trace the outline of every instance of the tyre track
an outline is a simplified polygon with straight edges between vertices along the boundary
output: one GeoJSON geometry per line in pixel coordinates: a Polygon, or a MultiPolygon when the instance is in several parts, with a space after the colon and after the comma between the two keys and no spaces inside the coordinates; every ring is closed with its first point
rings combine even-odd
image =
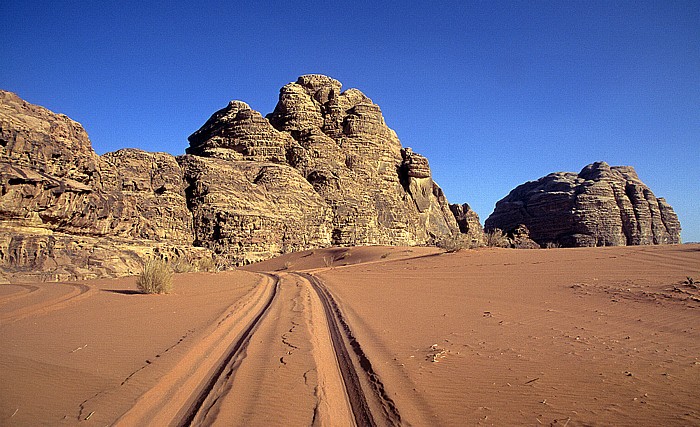
{"type": "Polygon", "coordinates": [[[179,424],[181,426],[189,426],[206,418],[207,414],[216,403],[221,394],[216,391],[224,387],[229,380],[242,360],[245,356],[245,351],[255,330],[264,316],[268,311],[279,291],[280,281],[279,276],[271,274],[266,274],[266,276],[273,280],[274,286],[272,293],[263,307],[260,311],[229,349],[223,360],[216,369],[184,416],[179,424]]]}
{"type": "Polygon", "coordinates": [[[382,414],[381,425],[397,426],[402,424],[401,416],[395,404],[386,392],[384,386],[361,347],[344,318],[340,309],[325,285],[316,277],[308,273],[300,272],[295,274],[309,282],[321,300],[330,329],[331,337],[349,401],[355,418],[356,425],[361,427],[378,425],[372,412],[355,364],[346,345],[346,340],[352,349],[360,368],[361,372],[371,387],[372,397],[382,408],[382,414]]]}
{"type": "Polygon", "coordinates": [[[26,297],[37,291],[41,288],[39,286],[24,284],[6,284],[5,287],[18,287],[22,289],[18,292],[15,292],[7,295],[7,296],[0,297],[0,305],[7,303],[14,300],[26,297]]]}
{"type": "Polygon", "coordinates": [[[262,283],[254,288],[251,292],[224,312],[214,323],[209,331],[204,331],[202,341],[188,351],[177,365],[160,379],[158,383],[139,397],[136,403],[115,422],[114,426],[149,425],[178,425],[182,426],[195,424],[201,412],[207,408],[207,399],[211,399],[223,376],[232,374],[226,369],[236,364],[244,357],[247,344],[260,321],[267,312],[278,292],[279,282],[276,276],[264,274],[262,283]]]}
{"type": "MultiPolygon", "coordinates": [[[[72,287],[69,292],[60,296],[56,297],[14,310],[3,313],[0,313],[0,321],[5,322],[12,322],[20,320],[27,317],[39,314],[44,314],[67,307],[77,301],[85,298],[95,293],[94,289],[87,285],[78,283],[55,283],[48,286],[58,286],[62,285],[72,287]]],[[[25,297],[32,294],[37,291],[33,289],[27,293],[17,297],[25,297]]]]}

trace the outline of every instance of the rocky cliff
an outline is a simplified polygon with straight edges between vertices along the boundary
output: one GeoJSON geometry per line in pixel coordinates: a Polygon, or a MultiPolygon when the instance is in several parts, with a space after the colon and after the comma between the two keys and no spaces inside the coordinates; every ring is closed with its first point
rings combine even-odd
{"type": "Polygon", "coordinates": [[[281,88],[276,109],[265,118],[242,101],[233,101],[216,113],[189,138],[188,156],[180,160],[192,194],[200,194],[200,187],[208,187],[215,175],[224,180],[208,198],[191,197],[190,206],[194,214],[195,233],[198,243],[222,253],[239,253],[242,260],[251,261],[269,257],[280,252],[329,245],[407,245],[430,244],[440,237],[460,232],[442,191],[432,180],[427,159],[402,146],[394,131],[385,124],[380,108],[356,88],[342,92],[340,82],[322,75],[307,75],[281,88]],[[262,224],[257,228],[236,227],[236,232],[217,234],[216,229],[230,229],[232,211],[238,222],[262,224]],[[241,188],[245,191],[226,194],[225,188],[241,188]],[[264,204],[249,199],[255,193],[264,204]],[[202,175],[202,166],[211,171],[202,175]]]}
{"type": "Polygon", "coordinates": [[[35,280],[62,280],[121,275],[136,272],[142,257],[157,254],[166,257],[185,255],[195,258],[208,256],[207,251],[190,246],[193,239],[192,218],[186,204],[182,171],[174,157],[164,153],[149,153],[139,150],[127,149],[99,156],[93,151],[89,138],[81,125],[65,116],[55,114],[44,108],[27,103],[12,93],[0,91],[0,281],[35,280]]]}
{"type": "Polygon", "coordinates": [[[126,149],[97,156],[83,127],[69,118],[28,103],[8,91],[0,93],[0,281],[80,279],[103,276],[116,276],[135,272],[143,256],[202,258],[221,257],[233,264],[244,264],[292,251],[335,245],[421,245],[459,234],[459,227],[440,188],[433,182],[427,159],[402,146],[394,131],[385,124],[380,108],[356,88],[342,92],[340,82],[322,75],[306,75],[282,88],[276,110],[265,118],[242,101],[233,101],[216,113],[189,138],[190,145],[183,156],[126,149]]]}
{"type": "Polygon", "coordinates": [[[517,187],[496,204],[496,208],[486,221],[485,230],[498,228],[507,232],[522,224],[526,226],[532,239],[541,245],[556,244],[569,247],[665,244],[680,243],[680,223],[671,206],[662,198],[657,198],[639,178],[633,168],[628,166],[610,166],[603,161],[586,166],[579,174],[566,172],[554,173],[517,187]]]}

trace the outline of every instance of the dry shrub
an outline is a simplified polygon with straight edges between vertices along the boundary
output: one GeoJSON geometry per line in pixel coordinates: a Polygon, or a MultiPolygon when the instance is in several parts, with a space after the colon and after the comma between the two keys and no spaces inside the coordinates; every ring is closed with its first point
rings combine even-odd
{"type": "Polygon", "coordinates": [[[171,269],[176,273],[186,273],[196,271],[195,267],[189,259],[183,256],[179,256],[171,259],[170,264],[171,269]]]}
{"type": "Polygon", "coordinates": [[[139,290],[144,293],[149,294],[161,294],[168,293],[172,290],[173,284],[173,272],[170,267],[165,261],[158,259],[152,259],[146,261],[143,266],[141,275],[138,278],[136,283],[139,290]]]}
{"type": "Polygon", "coordinates": [[[507,237],[503,231],[497,228],[485,232],[485,240],[486,246],[491,247],[510,247],[510,243],[507,237]]]}
{"type": "Polygon", "coordinates": [[[470,242],[463,236],[448,236],[440,239],[435,242],[435,246],[439,248],[444,249],[447,253],[457,252],[461,250],[471,248],[470,242]]]}
{"type": "Polygon", "coordinates": [[[219,270],[217,265],[215,261],[211,258],[200,258],[197,265],[197,269],[198,271],[207,272],[215,272],[219,270]]]}
{"type": "Polygon", "coordinates": [[[550,249],[556,248],[560,248],[562,246],[557,242],[548,242],[545,244],[545,248],[550,249]]]}

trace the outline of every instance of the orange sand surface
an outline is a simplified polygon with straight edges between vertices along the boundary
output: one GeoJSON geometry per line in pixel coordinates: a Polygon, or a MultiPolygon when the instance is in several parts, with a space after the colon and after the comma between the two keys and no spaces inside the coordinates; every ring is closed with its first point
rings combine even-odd
{"type": "Polygon", "coordinates": [[[334,425],[700,425],[700,289],[686,277],[700,278],[700,245],[534,250],[483,249],[444,253],[434,248],[398,248],[376,247],[335,248],[291,254],[231,272],[176,274],[174,292],[169,295],[143,295],[136,293],[135,278],[100,280],[85,282],[0,285],[0,425],[334,425]]]}

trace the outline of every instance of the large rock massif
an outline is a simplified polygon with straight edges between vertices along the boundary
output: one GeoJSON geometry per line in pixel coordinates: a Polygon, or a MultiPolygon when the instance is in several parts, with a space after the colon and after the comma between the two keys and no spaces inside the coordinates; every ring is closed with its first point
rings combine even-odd
{"type": "Polygon", "coordinates": [[[198,243],[222,253],[239,254],[238,258],[249,260],[263,259],[282,252],[331,245],[410,245],[429,244],[440,238],[459,234],[459,229],[441,189],[433,182],[427,159],[402,146],[394,131],[386,126],[379,107],[357,89],[342,91],[339,81],[320,75],[307,75],[283,87],[275,110],[266,119],[243,102],[233,101],[225,108],[215,113],[190,139],[189,154],[181,159],[188,186],[190,208],[194,214],[194,231],[198,243]]]}
{"type": "MultiPolygon", "coordinates": [[[[97,156],[82,126],[65,116],[28,103],[9,92],[0,91],[0,273],[0,281],[79,279],[135,273],[143,257],[223,258],[232,264],[245,264],[287,252],[333,245],[422,245],[462,235],[442,190],[433,182],[427,159],[402,147],[395,133],[386,126],[379,107],[357,89],[341,92],[340,82],[322,75],[307,75],[281,88],[278,106],[267,118],[238,100],[216,113],[192,136],[185,156],[126,149],[97,156]]],[[[472,220],[468,233],[481,232],[472,220]]]]}
{"type": "Polygon", "coordinates": [[[517,187],[496,204],[496,208],[486,221],[485,230],[498,228],[505,231],[513,230],[522,224],[529,230],[529,237],[542,246],[552,244],[568,247],[667,244],[680,243],[680,223],[671,206],[662,198],[655,197],[651,190],[641,181],[631,166],[610,166],[603,161],[586,166],[579,174],[566,172],[554,173],[517,187]]]}

